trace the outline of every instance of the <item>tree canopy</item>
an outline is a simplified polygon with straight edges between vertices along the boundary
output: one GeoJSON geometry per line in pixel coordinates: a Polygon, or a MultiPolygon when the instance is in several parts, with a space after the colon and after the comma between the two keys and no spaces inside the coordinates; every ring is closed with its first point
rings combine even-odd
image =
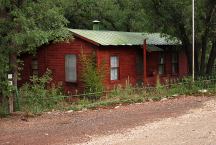
{"type": "MultiPolygon", "coordinates": [[[[97,19],[101,21],[104,29],[112,30],[131,31],[138,31],[143,32],[147,31],[152,32],[157,32],[169,34],[178,38],[182,41],[182,46],[186,53],[188,58],[190,71],[191,73],[192,57],[192,1],[190,0],[143,0],[99,0],[101,1],[93,0],[65,0],[68,2],[65,6],[65,17],[70,21],[69,26],[73,28],[91,29],[92,25],[91,20],[97,19]]],[[[196,0],[195,7],[195,32],[196,36],[195,59],[195,63],[196,73],[202,75],[206,73],[210,74],[215,61],[215,56],[216,50],[215,46],[216,12],[216,0],[196,0]]]]}
{"type": "MultiPolygon", "coordinates": [[[[192,4],[191,0],[138,0],[54,0],[56,1],[50,0],[0,0],[0,72],[0,77],[4,76],[5,72],[9,69],[8,64],[10,54],[14,53],[18,54],[22,52],[35,52],[36,48],[53,40],[61,40],[69,35],[67,31],[66,27],[84,29],[92,29],[92,21],[96,19],[101,21],[102,29],[122,31],[159,32],[169,34],[178,38],[182,41],[182,46],[187,53],[190,67],[191,69],[191,53],[192,55],[191,40],[191,24],[192,4]]],[[[216,0],[196,0],[195,8],[196,20],[196,45],[195,54],[196,72],[199,74],[211,73],[215,60],[216,46],[215,42],[216,34],[216,0]]]]}
{"type": "Polygon", "coordinates": [[[11,55],[13,54],[16,56],[24,52],[28,52],[32,53],[36,51],[36,48],[42,45],[47,43],[52,40],[61,40],[69,35],[65,26],[66,26],[68,22],[64,15],[64,10],[61,1],[45,0],[47,1],[41,0],[36,0],[38,1],[32,0],[0,0],[0,78],[0,88],[3,87],[1,83],[5,78],[8,71],[13,68],[18,69],[13,66],[17,64],[13,64],[12,68],[9,67],[9,60],[11,55]]]}
{"type": "MultiPolygon", "coordinates": [[[[63,40],[70,35],[66,27],[82,29],[92,29],[92,21],[97,19],[101,21],[102,29],[119,31],[158,32],[168,34],[177,38],[182,41],[182,47],[185,51],[187,55],[189,67],[191,73],[192,57],[192,5],[191,0],[0,0],[0,95],[7,85],[6,77],[9,70],[14,74],[13,78],[14,86],[17,86],[18,63],[17,56],[22,53],[35,53],[37,48],[52,41],[59,40],[63,40]]],[[[215,63],[216,55],[216,0],[195,0],[195,32],[196,36],[195,59],[195,66],[197,75],[211,74],[215,63]]]]}
{"type": "MultiPolygon", "coordinates": [[[[191,0],[178,1],[172,0],[165,0],[167,1],[159,0],[151,0],[143,2],[143,5],[148,12],[149,18],[153,27],[160,32],[163,32],[178,37],[182,42],[184,50],[185,49],[189,62],[190,69],[191,71],[192,57],[192,50],[191,46],[192,36],[192,21],[191,17],[192,11],[192,4],[191,0]]],[[[216,49],[214,44],[216,39],[215,34],[215,30],[216,24],[215,26],[216,12],[216,1],[212,0],[197,0],[195,4],[195,33],[196,37],[195,58],[195,66],[197,74],[201,74],[202,75],[206,73],[211,73],[211,69],[214,63],[215,59],[216,58],[212,57],[215,53],[216,49]],[[208,61],[206,64],[206,59],[208,61]]]]}

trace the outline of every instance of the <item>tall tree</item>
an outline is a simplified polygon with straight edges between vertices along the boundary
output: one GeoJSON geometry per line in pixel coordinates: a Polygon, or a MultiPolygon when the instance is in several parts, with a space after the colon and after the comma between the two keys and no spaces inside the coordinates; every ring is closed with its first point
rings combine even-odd
{"type": "Polygon", "coordinates": [[[74,28],[88,29],[92,29],[92,21],[96,19],[100,20],[102,29],[110,30],[127,31],[143,31],[141,32],[148,30],[145,19],[145,13],[144,9],[140,4],[140,0],[102,0],[65,0],[65,9],[66,11],[65,16],[70,22],[69,27],[74,28]]]}
{"type": "MultiPolygon", "coordinates": [[[[178,37],[182,41],[182,45],[186,52],[189,63],[189,69],[191,73],[192,57],[192,49],[191,44],[192,38],[191,33],[192,35],[191,28],[191,15],[192,11],[191,6],[192,3],[191,0],[178,1],[174,0],[146,0],[143,5],[148,13],[147,14],[149,15],[148,19],[151,23],[153,29],[157,31],[166,33],[178,37]]],[[[196,3],[196,30],[195,28],[196,33],[196,37],[195,60],[195,69],[198,74],[204,74],[206,69],[206,61],[207,57],[211,62],[215,59],[210,58],[214,55],[207,56],[208,52],[209,46],[212,42],[211,41],[212,36],[210,35],[214,29],[216,25],[212,25],[212,21],[215,19],[216,13],[215,8],[216,10],[216,1],[212,0],[197,0],[196,3]]],[[[215,63],[209,63],[209,67],[211,67],[215,63]]],[[[210,53],[214,53],[213,49],[210,53]]],[[[210,74],[210,70],[209,71],[210,74]]]]}
{"type": "Polygon", "coordinates": [[[13,75],[13,82],[15,89],[17,86],[17,56],[21,53],[26,52],[30,52],[32,53],[36,51],[36,48],[52,40],[61,40],[69,35],[68,31],[64,28],[68,22],[64,17],[64,12],[61,6],[62,4],[60,0],[59,1],[45,0],[47,1],[41,0],[0,0],[0,43],[0,59],[0,68],[5,68],[0,70],[0,83],[0,89],[3,89],[3,83],[5,79],[8,70],[12,71],[13,75]],[[7,67],[9,62],[10,62],[10,67],[7,67]]]}

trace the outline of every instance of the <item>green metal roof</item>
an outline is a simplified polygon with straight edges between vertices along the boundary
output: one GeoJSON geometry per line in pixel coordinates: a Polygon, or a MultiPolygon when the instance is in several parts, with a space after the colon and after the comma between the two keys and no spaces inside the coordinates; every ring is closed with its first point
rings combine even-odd
{"type": "Polygon", "coordinates": [[[176,40],[168,40],[167,37],[162,37],[160,33],[148,33],[130,32],[111,31],[97,30],[89,30],[73,29],[69,29],[74,35],[79,36],[94,42],[100,45],[106,46],[111,45],[141,45],[143,44],[145,39],[147,39],[147,44],[150,45],[174,45],[181,44],[176,40]]]}

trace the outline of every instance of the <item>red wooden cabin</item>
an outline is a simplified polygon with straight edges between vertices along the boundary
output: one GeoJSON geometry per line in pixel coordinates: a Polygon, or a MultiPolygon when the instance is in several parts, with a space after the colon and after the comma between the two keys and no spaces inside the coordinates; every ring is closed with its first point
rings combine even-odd
{"type": "Polygon", "coordinates": [[[80,74],[81,66],[79,60],[79,56],[81,53],[88,54],[95,54],[97,66],[100,67],[103,62],[105,77],[103,81],[105,88],[109,89],[119,84],[124,86],[127,80],[133,85],[143,83],[146,85],[154,85],[159,75],[159,77],[161,82],[175,78],[183,77],[188,74],[187,58],[185,52],[179,47],[180,43],[175,40],[169,40],[165,37],[161,37],[160,33],[136,33],[130,32],[108,31],[89,30],[69,29],[73,34],[73,39],[67,42],[52,43],[43,47],[39,48],[35,56],[24,54],[20,57],[24,63],[24,67],[21,73],[21,79],[19,82],[19,86],[28,81],[31,75],[36,74],[40,75],[44,74],[47,68],[52,69],[53,82],[62,84],[65,90],[73,93],[77,90],[82,90],[83,84],[80,79],[80,74]]]}

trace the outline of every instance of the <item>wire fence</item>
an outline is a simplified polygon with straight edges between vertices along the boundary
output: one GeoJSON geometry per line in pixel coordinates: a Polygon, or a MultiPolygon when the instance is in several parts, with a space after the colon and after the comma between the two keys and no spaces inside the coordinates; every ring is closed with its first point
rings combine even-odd
{"type": "MultiPolygon", "coordinates": [[[[92,92],[77,93],[68,95],[64,95],[64,94],[59,95],[54,94],[53,96],[49,94],[49,97],[40,97],[45,94],[38,95],[34,92],[28,92],[33,95],[31,97],[27,97],[28,95],[25,97],[22,96],[21,92],[17,93],[16,102],[17,102],[16,106],[23,108],[23,106],[31,107],[33,106],[37,106],[37,104],[40,108],[42,105],[45,109],[48,105],[48,108],[52,108],[53,105],[58,104],[59,101],[64,100],[69,100],[72,98],[77,98],[80,100],[94,100],[91,102],[98,102],[106,100],[106,98],[114,98],[115,101],[117,97],[120,101],[125,101],[132,100],[132,103],[135,99],[139,100],[138,99],[142,100],[147,98],[158,100],[164,97],[172,96],[176,94],[178,95],[185,94],[185,95],[200,92],[207,92],[201,90],[205,89],[209,92],[214,92],[215,95],[216,91],[216,76],[207,76],[203,77],[200,77],[198,78],[193,82],[191,78],[188,78],[178,79],[165,84],[158,84],[155,86],[138,85],[134,86],[130,85],[130,83],[127,83],[123,86],[118,85],[111,90],[98,91],[92,92]]],[[[1,107],[0,109],[0,115],[1,113],[1,107]]]]}
{"type": "Polygon", "coordinates": [[[190,89],[192,87],[196,87],[201,90],[204,89],[211,89],[216,87],[216,77],[212,77],[213,76],[209,77],[201,77],[197,78],[194,82],[192,80],[188,80],[182,79],[184,80],[179,80],[173,83],[163,84],[162,84],[158,86],[149,86],[141,85],[143,86],[138,85],[134,86],[120,86],[120,85],[115,87],[111,90],[106,90],[98,92],[91,93],[85,92],[87,93],[76,94],[72,94],[69,96],[64,96],[65,98],[72,97],[77,97],[81,98],[86,96],[103,95],[107,95],[111,93],[113,93],[117,91],[130,91],[128,90],[135,92],[143,91],[147,92],[156,91],[160,91],[160,89],[166,89],[179,88],[180,91],[181,87],[181,86],[185,86],[189,87],[186,89],[190,89]]]}

